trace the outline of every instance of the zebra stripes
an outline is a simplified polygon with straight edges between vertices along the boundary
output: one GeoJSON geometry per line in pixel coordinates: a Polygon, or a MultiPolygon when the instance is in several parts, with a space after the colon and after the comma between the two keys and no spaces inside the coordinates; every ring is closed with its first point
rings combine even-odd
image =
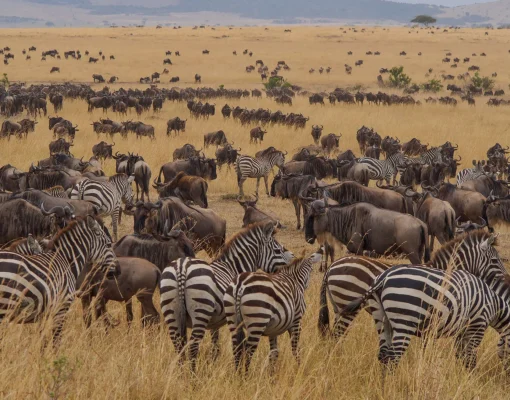
{"type": "Polygon", "coordinates": [[[61,198],[68,198],[68,196],[65,190],[62,186],[55,186],[42,191],[54,197],[61,198]]]}
{"type": "Polygon", "coordinates": [[[246,373],[248,370],[252,356],[256,349],[262,336],[268,336],[270,343],[270,359],[272,367],[278,358],[277,337],[286,332],[290,334],[293,355],[299,360],[298,353],[298,346],[301,330],[301,321],[306,308],[304,293],[309,284],[313,263],[320,261],[322,254],[316,253],[309,257],[302,259],[297,259],[290,264],[281,268],[276,274],[270,274],[263,272],[249,272],[238,275],[229,286],[224,296],[225,313],[231,335],[236,368],[238,368],[244,352],[246,352],[245,365],[246,373]],[[244,344],[244,327],[249,335],[244,344]]]}
{"type": "Polygon", "coordinates": [[[117,241],[117,231],[121,202],[122,201],[127,204],[131,204],[133,200],[133,194],[131,184],[135,176],[128,176],[124,174],[117,174],[109,178],[108,182],[100,182],[87,179],[80,182],[72,189],[70,198],[76,200],[87,200],[98,208],[100,215],[110,215],[112,219],[112,225],[114,241],[117,241]]]}
{"type": "Polygon", "coordinates": [[[192,370],[196,368],[196,360],[200,344],[205,334],[206,329],[212,329],[213,351],[216,356],[219,350],[218,340],[219,336],[218,329],[226,323],[223,301],[223,296],[232,280],[238,275],[244,272],[254,271],[259,268],[267,272],[274,272],[280,266],[287,264],[292,255],[283,248],[274,238],[275,227],[272,222],[252,225],[235,235],[225,246],[221,254],[210,264],[202,260],[191,258],[184,258],[174,261],[163,271],[160,286],[160,293],[161,309],[176,351],[181,354],[181,362],[184,358],[184,348],[187,342],[186,321],[191,321],[191,333],[189,350],[192,370]]]}
{"type": "MultiPolygon", "coordinates": [[[[362,297],[379,275],[392,266],[375,259],[357,256],[348,256],[340,259],[331,264],[324,276],[320,292],[320,302],[319,327],[323,334],[329,329],[329,314],[327,298],[329,297],[335,315],[335,319],[332,333],[336,337],[342,336],[356,317],[355,312],[345,316],[341,312],[347,304],[362,297]]],[[[439,270],[459,269],[466,270],[472,274],[481,278],[486,282],[506,276],[506,271],[497,251],[493,246],[495,237],[481,230],[460,236],[446,244],[437,251],[428,265],[439,270]]]]}
{"type": "Polygon", "coordinates": [[[438,163],[443,162],[442,147],[434,147],[429,149],[425,152],[421,154],[420,153],[419,159],[421,163],[421,164],[425,164],[432,165],[435,163],[438,163]]]}
{"type": "Polygon", "coordinates": [[[53,319],[53,338],[55,343],[59,340],[65,317],[74,298],[78,277],[86,265],[93,264],[104,268],[108,268],[108,272],[113,272],[112,268],[117,268],[118,263],[111,246],[111,239],[95,219],[89,216],[72,222],[53,238],[53,251],[35,255],[26,255],[5,251],[0,251],[0,293],[2,300],[0,304],[0,321],[5,319],[16,322],[29,323],[40,321],[42,317],[50,315],[53,319]]]}
{"type": "Polygon", "coordinates": [[[477,179],[481,177],[482,176],[486,175],[485,171],[481,170],[480,169],[475,167],[475,168],[468,169],[464,169],[458,172],[456,176],[456,183],[457,187],[461,187],[462,184],[468,181],[477,179]]]}
{"type": "Polygon", "coordinates": [[[392,155],[384,160],[380,160],[368,157],[359,158],[356,162],[368,165],[370,179],[375,180],[385,180],[389,186],[391,180],[394,185],[396,182],[396,176],[399,171],[399,169],[403,169],[405,166],[405,162],[406,158],[404,154],[399,152],[392,155]]]}
{"type": "Polygon", "coordinates": [[[285,156],[281,151],[269,149],[261,153],[260,157],[255,158],[245,155],[239,156],[236,162],[236,169],[239,189],[241,196],[244,196],[243,185],[247,178],[257,178],[256,193],[258,197],[258,194],[260,182],[260,178],[264,178],[266,193],[269,197],[268,178],[270,172],[275,165],[279,168],[282,168],[285,162],[285,156]]]}
{"type": "Polygon", "coordinates": [[[490,326],[496,329],[501,336],[498,345],[498,353],[501,358],[507,358],[510,353],[510,309],[509,296],[510,286],[502,279],[495,284],[496,291],[492,290],[487,283],[466,271],[458,270],[451,272],[420,266],[397,266],[386,271],[377,278],[372,287],[363,297],[351,303],[344,309],[343,313],[355,312],[368,301],[371,306],[372,313],[379,335],[379,351],[378,358],[381,363],[396,365],[409,346],[412,337],[431,333],[438,337],[456,336],[456,356],[464,361],[467,368],[476,367],[476,351],[482,340],[486,329],[490,326]]]}

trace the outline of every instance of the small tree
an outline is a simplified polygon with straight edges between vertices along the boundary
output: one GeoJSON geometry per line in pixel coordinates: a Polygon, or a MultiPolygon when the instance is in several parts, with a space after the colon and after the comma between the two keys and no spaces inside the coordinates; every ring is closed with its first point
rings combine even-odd
{"type": "Polygon", "coordinates": [[[487,76],[485,77],[481,77],[477,71],[474,76],[472,78],[472,85],[477,88],[481,88],[485,91],[488,91],[493,89],[495,82],[495,81],[487,76]]]}
{"type": "Polygon", "coordinates": [[[1,86],[6,89],[9,87],[9,82],[8,77],[6,73],[3,73],[3,77],[0,80],[0,86],[1,86]]]}
{"type": "Polygon", "coordinates": [[[428,92],[432,92],[436,93],[442,90],[443,86],[440,80],[434,79],[432,79],[427,82],[421,85],[422,90],[428,92]]]}
{"type": "Polygon", "coordinates": [[[393,67],[389,72],[389,84],[391,87],[404,88],[408,86],[411,82],[411,78],[403,72],[404,68],[405,67],[402,66],[398,67],[393,67]]]}
{"type": "Polygon", "coordinates": [[[266,90],[272,89],[278,87],[292,87],[292,85],[288,82],[284,81],[282,77],[276,76],[269,78],[268,82],[263,84],[266,90]]]}
{"type": "Polygon", "coordinates": [[[413,23],[418,23],[427,26],[430,24],[432,24],[436,23],[437,20],[434,18],[430,16],[426,15],[418,15],[412,20],[410,21],[413,23]]]}

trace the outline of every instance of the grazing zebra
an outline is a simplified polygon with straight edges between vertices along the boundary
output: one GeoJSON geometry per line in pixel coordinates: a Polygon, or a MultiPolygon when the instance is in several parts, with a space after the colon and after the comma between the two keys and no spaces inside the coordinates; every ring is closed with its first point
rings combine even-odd
{"type": "Polygon", "coordinates": [[[246,353],[245,364],[246,373],[249,368],[250,362],[262,336],[268,336],[270,344],[270,358],[273,367],[278,357],[277,337],[288,331],[291,338],[292,353],[299,362],[298,346],[301,330],[301,322],[306,306],[304,296],[304,290],[308,287],[313,264],[320,261],[322,254],[316,253],[309,257],[297,259],[278,270],[277,274],[269,274],[265,272],[248,272],[238,275],[229,286],[224,296],[225,313],[231,335],[236,368],[238,368],[244,352],[246,353]],[[245,343],[244,327],[249,335],[245,343]]]}
{"type": "Polygon", "coordinates": [[[69,198],[68,195],[65,190],[62,186],[56,186],[49,188],[42,191],[54,197],[61,198],[69,198]]]}
{"type": "Polygon", "coordinates": [[[396,176],[399,171],[403,170],[406,166],[405,162],[406,158],[401,151],[390,156],[384,160],[380,160],[368,157],[359,158],[356,162],[368,165],[369,172],[369,178],[373,180],[386,181],[389,186],[391,179],[395,185],[396,183],[396,176]]]}
{"type": "Polygon", "coordinates": [[[347,305],[342,314],[356,313],[368,300],[379,335],[379,351],[378,358],[381,363],[396,365],[409,346],[412,336],[422,336],[431,331],[436,337],[456,336],[456,357],[464,360],[465,367],[472,368],[476,367],[476,351],[482,340],[486,329],[490,326],[497,330],[500,335],[498,346],[498,355],[505,360],[510,354],[510,284],[505,280],[501,279],[494,282],[492,289],[486,282],[464,270],[456,270],[451,272],[420,266],[396,266],[382,273],[364,296],[347,305]]]}
{"type": "MultiPolygon", "coordinates": [[[[352,301],[361,298],[379,275],[392,266],[375,259],[357,256],[348,256],[340,259],[331,264],[324,276],[320,292],[320,309],[318,326],[323,335],[327,332],[329,325],[329,314],[327,298],[329,297],[335,316],[333,335],[338,338],[343,335],[356,316],[355,314],[345,315],[340,314],[344,307],[352,301]]],[[[506,271],[497,251],[493,246],[495,240],[494,236],[484,231],[480,230],[462,235],[442,246],[433,256],[431,262],[427,265],[440,270],[455,269],[465,270],[487,281],[506,276],[506,271]]]]}
{"type": "Polygon", "coordinates": [[[126,204],[131,204],[133,200],[133,194],[131,184],[135,176],[128,176],[124,174],[118,174],[110,177],[108,182],[101,182],[90,180],[85,180],[80,182],[72,189],[70,198],[76,200],[87,200],[98,208],[100,215],[110,215],[112,219],[113,238],[116,243],[117,239],[117,227],[122,200],[126,204]]]}
{"type": "Polygon", "coordinates": [[[280,266],[287,264],[293,255],[286,251],[283,246],[274,239],[275,225],[271,222],[252,225],[236,234],[224,247],[220,255],[210,264],[200,259],[184,258],[174,261],[163,271],[160,284],[161,309],[176,351],[181,354],[181,362],[185,356],[183,350],[187,342],[186,321],[191,321],[191,343],[189,349],[192,370],[195,369],[199,345],[205,334],[206,329],[212,329],[213,351],[216,357],[219,350],[219,333],[218,329],[226,323],[223,301],[223,296],[228,286],[237,275],[244,272],[254,271],[260,268],[267,272],[273,272],[280,266]]]}
{"type": "Polygon", "coordinates": [[[426,165],[424,164],[432,165],[435,163],[439,163],[443,162],[442,147],[432,147],[423,153],[419,155],[419,160],[421,164],[426,165]]]}
{"type": "Polygon", "coordinates": [[[270,172],[275,165],[279,168],[282,168],[285,162],[285,154],[280,151],[271,148],[264,151],[256,158],[245,155],[239,156],[236,162],[236,167],[239,190],[241,196],[244,196],[243,185],[247,178],[257,178],[256,194],[258,197],[260,178],[264,178],[266,193],[269,197],[268,178],[270,172]]]}
{"type": "Polygon", "coordinates": [[[58,342],[66,314],[75,296],[77,279],[87,265],[96,265],[109,273],[117,273],[118,262],[111,246],[111,239],[109,235],[94,218],[89,216],[85,218],[79,218],[60,231],[52,240],[52,251],[35,255],[24,255],[7,251],[0,251],[0,275],[2,298],[0,305],[0,321],[5,320],[23,323],[31,323],[40,321],[44,316],[51,316],[53,320],[53,339],[55,344],[58,342]]]}

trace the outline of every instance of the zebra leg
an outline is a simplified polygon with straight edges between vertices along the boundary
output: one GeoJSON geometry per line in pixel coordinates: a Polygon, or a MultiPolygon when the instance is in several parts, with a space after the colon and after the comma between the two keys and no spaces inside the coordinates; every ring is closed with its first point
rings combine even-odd
{"type": "Polygon", "coordinates": [[[212,343],[212,357],[215,362],[218,358],[220,353],[219,338],[220,340],[219,329],[214,329],[211,331],[212,343]]]}
{"type": "Polygon", "coordinates": [[[298,320],[296,324],[290,328],[289,332],[291,339],[291,344],[292,352],[298,364],[300,363],[299,349],[298,348],[301,331],[301,320],[298,320]]]}
{"type": "Polygon", "coordinates": [[[116,242],[117,242],[117,236],[118,222],[120,210],[120,205],[118,205],[113,211],[111,218],[112,218],[112,223],[113,237],[113,241],[116,242]]]}
{"type": "Polygon", "coordinates": [[[270,196],[268,186],[268,175],[264,175],[264,180],[266,192],[267,197],[268,196],[270,196]]]}
{"type": "Polygon", "coordinates": [[[60,343],[63,325],[64,325],[67,314],[71,305],[71,300],[66,299],[58,309],[53,319],[53,326],[52,330],[53,346],[58,347],[60,343]]]}
{"type": "Polygon", "coordinates": [[[248,334],[246,346],[245,370],[246,373],[248,373],[251,362],[252,357],[257,348],[260,341],[261,335],[260,331],[258,332],[249,332],[248,334]]]}
{"type": "Polygon", "coordinates": [[[260,177],[255,178],[257,179],[256,188],[256,196],[258,197],[260,182],[260,177]]]}
{"type": "Polygon", "coordinates": [[[338,340],[339,339],[344,336],[347,330],[350,326],[358,314],[358,311],[354,314],[341,316],[340,313],[336,313],[335,318],[333,329],[332,333],[334,338],[338,340]]]}
{"type": "Polygon", "coordinates": [[[87,328],[90,328],[92,321],[92,316],[91,312],[92,312],[90,305],[91,305],[91,296],[89,292],[81,297],[81,300],[83,312],[83,319],[85,324],[87,328]]]}
{"type": "Polygon", "coordinates": [[[381,362],[385,364],[391,369],[395,368],[398,364],[401,358],[406,351],[409,345],[411,340],[411,336],[407,333],[399,332],[393,332],[393,342],[391,347],[384,358],[380,359],[381,362]]]}
{"type": "Polygon", "coordinates": [[[485,332],[487,328],[487,324],[482,321],[479,323],[474,322],[474,326],[470,326],[468,331],[456,337],[455,343],[456,351],[456,357],[464,361],[464,364],[467,369],[475,369],[477,362],[477,350],[483,338],[485,332]]]}
{"type": "Polygon", "coordinates": [[[244,194],[243,185],[246,179],[244,178],[240,178],[239,183],[238,181],[238,185],[240,192],[240,196],[243,197],[244,197],[244,194]]]}

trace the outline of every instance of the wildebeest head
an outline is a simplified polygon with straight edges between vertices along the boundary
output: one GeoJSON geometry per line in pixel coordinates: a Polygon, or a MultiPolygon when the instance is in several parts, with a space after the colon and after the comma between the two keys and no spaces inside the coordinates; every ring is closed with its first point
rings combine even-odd
{"type": "Polygon", "coordinates": [[[200,164],[200,169],[202,173],[202,177],[205,179],[214,180],[217,178],[217,168],[216,161],[215,159],[207,158],[201,158],[200,156],[199,160],[200,164]]]}
{"type": "Polygon", "coordinates": [[[134,211],[133,216],[134,214],[134,233],[140,233],[145,228],[147,219],[158,212],[158,211],[163,206],[161,201],[153,203],[148,202],[144,203],[140,201],[135,204],[134,211]]]}
{"type": "Polygon", "coordinates": [[[316,200],[311,203],[306,217],[305,226],[305,238],[308,243],[314,244],[315,240],[317,236],[316,232],[320,231],[321,232],[326,231],[328,222],[327,217],[327,200],[316,200]]]}
{"type": "Polygon", "coordinates": [[[475,223],[468,221],[462,224],[459,224],[460,217],[458,217],[455,222],[456,222],[456,234],[459,235],[459,234],[468,233],[477,230],[485,228],[487,225],[486,221],[482,218],[480,216],[480,220],[481,224],[475,223]]]}

